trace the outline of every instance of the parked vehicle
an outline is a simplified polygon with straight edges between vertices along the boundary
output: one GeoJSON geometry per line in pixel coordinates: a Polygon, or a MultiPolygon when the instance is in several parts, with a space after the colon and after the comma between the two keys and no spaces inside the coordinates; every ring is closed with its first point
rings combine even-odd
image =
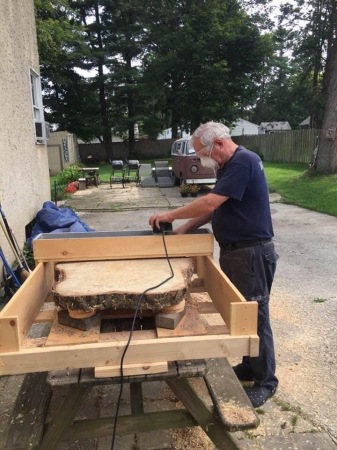
{"type": "Polygon", "coordinates": [[[175,141],[172,145],[171,149],[172,167],[172,171],[175,177],[176,185],[191,184],[214,184],[216,181],[214,170],[208,168],[204,168],[201,164],[201,162],[194,149],[188,145],[189,141],[189,138],[182,138],[175,141]]]}

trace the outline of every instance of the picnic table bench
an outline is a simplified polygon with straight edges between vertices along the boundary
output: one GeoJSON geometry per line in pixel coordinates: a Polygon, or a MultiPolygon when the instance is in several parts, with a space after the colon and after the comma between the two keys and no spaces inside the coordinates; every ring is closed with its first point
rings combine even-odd
{"type": "MultiPolygon", "coordinates": [[[[124,377],[124,383],[128,383],[130,388],[131,410],[129,415],[119,415],[117,422],[117,436],[166,429],[173,429],[200,426],[219,450],[239,450],[240,446],[230,432],[258,427],[259,419],[226,358],[170,362],[167,373],[129,376],[124,377]],[[145,413],[142,394],[142,384],[151,381],[165,381],[185,408],[145,413]],[[203,381],[207,389],[201,391],[194,382],[198,379],[203,381]]],[[[48,373],[32,374],[27,375],[17,399],[10,422],[11,423],[5,448],[9,450],[29,448],[39,448],[39,450],[56,450],[61,441],[74,441],[113,436],[114,416],[100,418],[82,419],[75,417],[94,386],[119,384],[122,378],[95,378],[93,368],[65,371],[52,371],[48,373]],[[48,424],[46,420],[51,395],[61,389],[66,393],[63,401],[48,424]]]]}

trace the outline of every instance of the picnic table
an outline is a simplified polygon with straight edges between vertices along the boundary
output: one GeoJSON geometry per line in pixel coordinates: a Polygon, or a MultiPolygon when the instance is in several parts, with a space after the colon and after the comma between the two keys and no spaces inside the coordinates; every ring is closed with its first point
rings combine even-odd
{"type": "Polygon", "coordinates": [[[95,185],[97,188],[100,183],[99,172],[99,167],[85,167],[81,169],[83,177],[86,179],[86,184],[87,188],[89,185],[95,185]]]}
{"type": "MultiPolygon", "coordinates": [[[[255,428],[259,425],[259,418],[249,401],[226,358],[183,361],[170,362],[166,373],[124,376],[123,383],[129,384],[130,394],[130,414],[119,415],[117,422],[117,436],[167,429],[173,429],[200,426],[219,450],[240,450],[240,446],[230,432],[255,428]],[[163,381],[168,385],[184,408],[160,410],[153,412],[145,412],[143,403],[142,386],[144,382],[163,381]],[[202,381],[206,387],[206,393],[197,386],[202,381]]],[[[78,416],[78,412],[94,387],[106,385],[111,388],[111,397],[113,385],[122,383],[120,377],[95,378],[93,368],[63,371],[52,371],[48,373],[35,373],[27,375],[17,399],[11,418],[6,446],[7,450],[15,449],[18,442],[25,442],[28,446],[42,450],[56,450],[62,440],[73,441],[113,436],[114,415],[98,418],[85,418],[78,416]],[[64,399],[53,413],[50,422],[46,423],[51,397],[58,391],[64,399]]]]}

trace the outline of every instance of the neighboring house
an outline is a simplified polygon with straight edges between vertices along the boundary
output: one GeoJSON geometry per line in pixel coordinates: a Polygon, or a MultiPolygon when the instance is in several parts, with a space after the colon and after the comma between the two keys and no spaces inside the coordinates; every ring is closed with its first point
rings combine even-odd
{"type": "Polygon", "coordinates": [[[259,127],[258,125],[243,119],[238,119],[234,124],[232,128],[230,133],[232,137],[246,135],[255,135],[259,134],[259,127]]]}
{"type": "Polygon", "coordinates": [[[310,119],[311,119],[309,115],[308,117],[299,124],[299,127],[302,129],[306,129],[310,128],[310,119]]]}
{"type": "MultiPolygon", "coordinates": [[[[21,249],[26,238],[25,227],[33,220],[45,201],[50,200],[50,187],[46,141],[46,130],[44,119],[39,72],[39,63],[33,0],[0,1],[0,38],[1,46],[0,91],[1,104],[0,113],[0,134],[1,152],[0,175],[0,197],[1,205],[21,249]]],[[[14,258],[0,227],[0,242],[7,259],[12,263],[14,258]]]]}
{"type": "MultiPolygon", "coordinates": [[[[78,144],[100,144],[103,142],[97,138],[94,138],[89,141],[86,142],[80,139],[77,139],[78,144]]],[[[123,139],[118,136],[112,135],[111,142],[123,142],[123,139]]]]}
{"type": "Polygon", "coordinates": [[[67,167],[72,164],[77,164],[79,161],[79,155],[78,144],[77,139],[75,135],[66,131],[59,131],[50,133],[50,138],[47,144],[48,154],[49,170],[51,175],[55,175],[67,167]]]}
{"type": "Polygon", "coordinates": [[[261,122],[260,126],[259,127],[259,134],[269,134],[287,131],[290,131],[291,129],[289,122],[285,121],[281,121],[279,122],[261,122]]]}
{"type": "MultiPolygon", "coordinates": [[[[168,139],[172,139],[172,128],[169,128],[164,130],[158,135],[157,139],[160,140],[168,139]]],[[[178,130],[179,136],[181,138],[185,138],[190,136],[190,134],[184,131],[178,130]]]]}

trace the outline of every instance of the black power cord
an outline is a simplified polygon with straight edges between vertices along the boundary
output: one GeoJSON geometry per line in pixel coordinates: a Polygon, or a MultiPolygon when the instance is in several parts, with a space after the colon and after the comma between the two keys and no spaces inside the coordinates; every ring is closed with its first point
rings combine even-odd
{"type": "Polygon", "coordinates": [[[162,237],[165,250],[165,254],[171,271],[171,276],[166,279],[160,283],[147,289],[141,293],[139,297],[137,302],[132,324],[128,340],[123,352],[121,359],[120,366],[120,375],[121,379],[120,384],[120,389],[116,407],[116,411],[114,421],[113,433],[112,440],[111,450],[113,450],[116,436],[116,430],[120,404],[123,392],[124,381],[123,366],[124,359],[127,351],[129,347],[131,341],[138,312],[141,302],[145,294],[149,291],[157,288],[161,286],[174,277],[174,273],[168,254],[165,239],[165,231],[166,230],[162,229],[162,237]]]}

